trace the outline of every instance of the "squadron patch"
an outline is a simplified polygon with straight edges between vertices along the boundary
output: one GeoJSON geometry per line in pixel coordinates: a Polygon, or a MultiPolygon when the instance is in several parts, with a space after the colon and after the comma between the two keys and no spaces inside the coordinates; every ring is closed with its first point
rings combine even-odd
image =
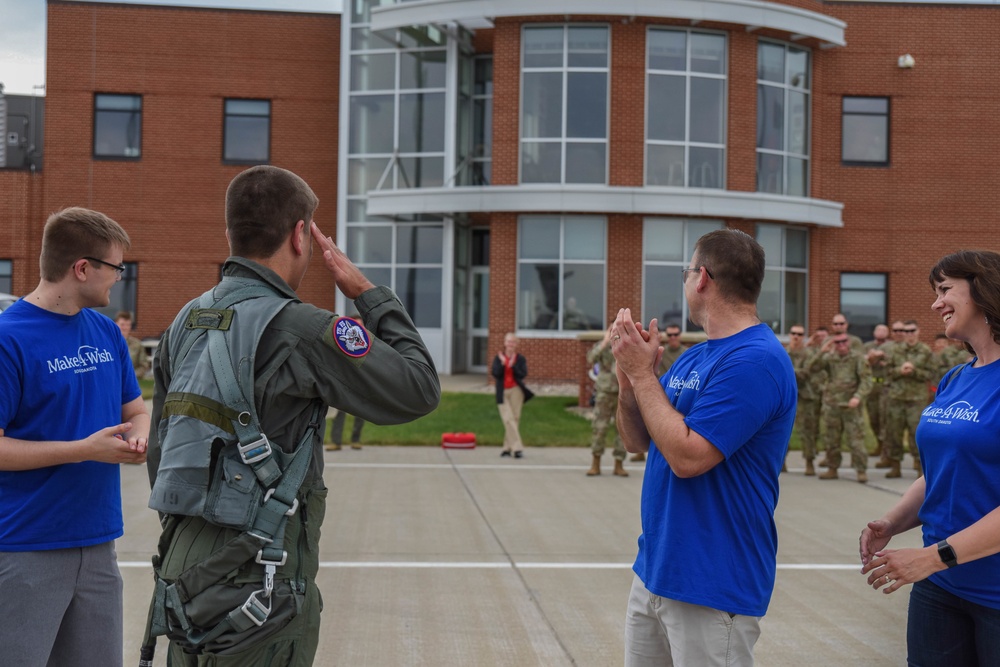
{"type": "Polygon", "coordinates": [[[370,350],[370,338],[368,333],[360,323],[348,317],[340,317],[332,324],[333,337],[338,347],[349,356],[357,358],[365,356],[370,350]]]}

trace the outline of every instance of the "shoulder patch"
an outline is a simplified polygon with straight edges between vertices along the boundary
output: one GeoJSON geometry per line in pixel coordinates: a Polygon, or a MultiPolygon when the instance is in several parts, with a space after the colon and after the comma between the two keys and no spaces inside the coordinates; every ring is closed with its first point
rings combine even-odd
{"type": "Polygon", "coordinates": [[[331,326],[332,336],[337,346],[347,355],[356,358],[364,357],[370,350],[371,344],[370,336],[361,323],[349,317],[338,317],[331,326]]]}

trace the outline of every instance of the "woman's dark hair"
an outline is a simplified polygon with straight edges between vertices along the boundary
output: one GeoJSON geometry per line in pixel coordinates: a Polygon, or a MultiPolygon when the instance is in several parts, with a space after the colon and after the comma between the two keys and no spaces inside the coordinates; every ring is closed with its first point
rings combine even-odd
{"type": "MultiPolygon", "coordinates": [[[[1000,254],[992,251],[976,250],[963,250],[948,255],[940,259],[930,271],[929,281],[933,289],[946,278],[961,279],[968,281],[970,296],[973,301],[985,314],[994,342],[1000,344],[1000,254]]],[[[973,352],[970,346],[966,343],[966,348],[973,352]]]]}

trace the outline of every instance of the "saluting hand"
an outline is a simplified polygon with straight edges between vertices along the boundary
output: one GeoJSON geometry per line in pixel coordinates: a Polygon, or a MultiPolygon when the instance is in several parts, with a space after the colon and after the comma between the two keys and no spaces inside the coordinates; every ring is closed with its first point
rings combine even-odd
{"type": "Polygon", "coordinates": [[[346,297],[353,300],[374,286],[334,242],[332,237],[324,236],[316,223],[311,222],[311,234],[320,247],[326,267],[333,275],[337,286],[346,297]]]}

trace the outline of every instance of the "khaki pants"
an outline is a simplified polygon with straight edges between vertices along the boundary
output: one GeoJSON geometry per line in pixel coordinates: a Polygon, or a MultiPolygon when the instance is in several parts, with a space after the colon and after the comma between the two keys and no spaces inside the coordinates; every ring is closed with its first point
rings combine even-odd
{"type": "Polygon", "coordinates": [[[739,615],[658,596],[648,591],[638,576],[634,576],[628,603],[625,628],[625,667],[690,667],[751,667],[754,663],[753,650],[760,633],[758,617],[739,615]]]}
{"type": "Polygon", "coordinates": [[[519,432],[519,422],[524,399],[523,391],[516,384],[513,388],[505,389],[503,394],[504,402],[497,405],[504,427],[504,436],[503,451],[510,451],[517,452],[523,450],[523,444],[519,432]]]}

